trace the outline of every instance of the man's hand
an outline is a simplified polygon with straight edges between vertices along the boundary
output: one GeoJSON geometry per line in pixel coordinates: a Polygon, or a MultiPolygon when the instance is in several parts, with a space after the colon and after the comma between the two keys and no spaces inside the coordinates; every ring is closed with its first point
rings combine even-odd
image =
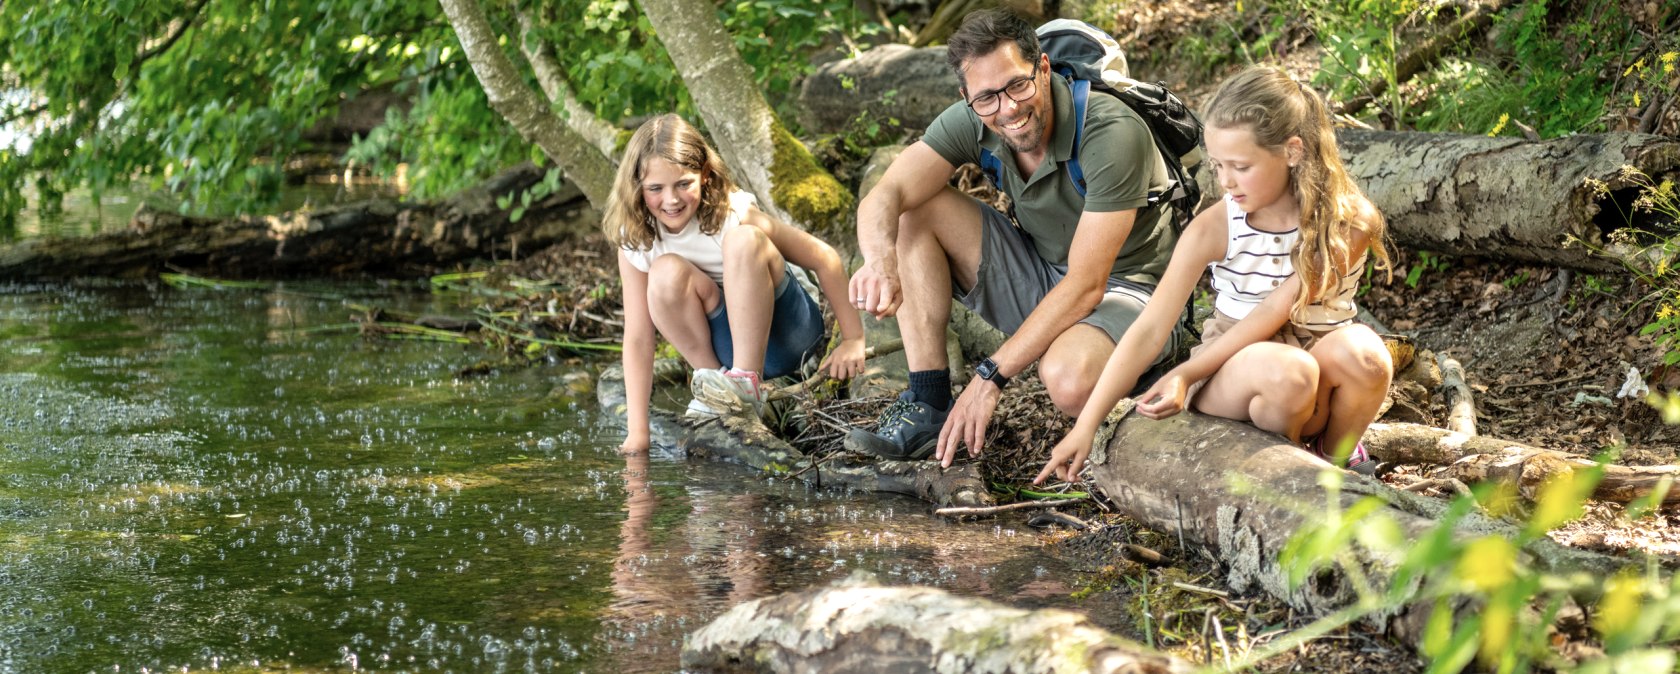
{"type": "Polygon", "coordinates": [[[1094,434],[1082,432],[1076,425],[1054,448],[1050,460],[1033,481],[1033,485],[1042,485],[1047,478],[1054,474],[1064,482],[1075,483],[1092,449],[1094,434]]]}
{"type": "Polygon", "coordinates": [[[890,255],[868,260],[853,276],[849,284],[849,292],[855,307],[867,311],[878,319],[894,315],[902,302],[902,297],[896,263],[896,257],[890,255]]]}
{"type": "Polygon", "coordinates": [[[965,388],[953,406],[945,423],[942,427],[935,455],[943,467],[949,467],[954,460],[959,441],[967,445],[970,457],[979,457],[982,451],[987,427],[1001,396],[1001,390],[992,382],[975,376],[965,388]]]}
{"type": "Polygon", "coordinates": [[[1189,383],[1175,369],[1161,378],[1144,393],[1135,399],[1139,402],[1134,411],[1148,418],[1158,420],[1170,417],[1184,410],[1189,383]]]}
{"type": "Polygon", "coordinates": [[[823,371],[831,378],[845,380],[862,373],[865,360],[865,339],[861,336],[854,339],[843,339],[828,356],[819,367],[823,371]]]}

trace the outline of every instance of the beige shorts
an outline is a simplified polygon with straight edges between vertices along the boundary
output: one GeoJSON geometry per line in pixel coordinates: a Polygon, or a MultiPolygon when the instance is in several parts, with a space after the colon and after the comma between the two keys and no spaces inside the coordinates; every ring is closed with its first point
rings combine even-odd
{"type": "MultiPolygon", "coordinates": [[[[1318,331],[1310,330],[1291,322],[1281,327],[1279,331],[1271,337],[1267,341],[1293,346],[1309,351],[1321,338],[1340,328],[1318,331]]],[[[1203,322],[1201,342],[1190,349],[1190,356],[1193,357],[1225,332],[1238,323],[1240,319],[1235,319],[1215,310],[1213,314],[1203,322]]],[[[1185,401],[1186,408],[1193,409],[1193,403],[1196,396],[1209,379],[1204,379],[1189,385],[1185,401]]]]}

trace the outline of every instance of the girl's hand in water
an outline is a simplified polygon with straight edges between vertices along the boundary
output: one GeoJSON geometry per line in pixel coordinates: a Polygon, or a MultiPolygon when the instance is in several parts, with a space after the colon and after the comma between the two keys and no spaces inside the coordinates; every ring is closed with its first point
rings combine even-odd
{"type": "Polygon", "coordinates": [[[1175,372],[1170,372],[1159,380],[1144,393],[1136,398],[1138,402],[1135,411],[1150,419],[1165,419],[1183,411],[1189,383],[1180,375],[1175,372]]]}
{"type": "Polygon", "coordinates": [[[865,359],[865,340],[862,336],[851,339],[843,339],[821,364],[819,368],[831,378],[845,380],[862,373],[865,359]]]}
{"type": "Polygon", "coordinates": [[[1091,451],[1094,434],[1083,432],[1076,426],[1054,448],[1050,460],[1033,481],[1033,485],[1042,485],[1048,477],[1053,474],[1064,482],[1075,483],[1091,451]]]}
{"type": "Polygon", "coordinates": [[[635,432],[628,434],[626,438],[619,448],[620,454],[625,455],[645,454],[650,448],[649,432],[643,431],[639,433],[635,432]]]}

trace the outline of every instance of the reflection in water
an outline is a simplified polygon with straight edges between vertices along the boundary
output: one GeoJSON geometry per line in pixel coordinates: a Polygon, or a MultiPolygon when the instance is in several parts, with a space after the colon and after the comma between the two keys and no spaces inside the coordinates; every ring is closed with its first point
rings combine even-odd
{"type": "MultiPolygon", "coordinates": [[[[0,673],[236,669],[436,671],[672,671],[685,634],[739,602],[822,583],[863,568],[887,582],[924,584],[1029,605],[1066,601],[1065,571],[1036,557],[1035,537],[998,523],[952,525],[929,518],[926,505],[898,497],[829,492],[760,477],[736,466],[617,454],[621,434],[598,419],[593,401],[573,398],[559,382],[564,371],[537,369],[463,381],[452,374],[481,355],[456,347],[294,331],[343,321],[348,311],[339,300],[285,291],[204,291],[156,287],[0,287],[0,494],[0,673]]],[[[365,288],[338,288],[361,303],[425,312],[462,310],[365,288]]]]}

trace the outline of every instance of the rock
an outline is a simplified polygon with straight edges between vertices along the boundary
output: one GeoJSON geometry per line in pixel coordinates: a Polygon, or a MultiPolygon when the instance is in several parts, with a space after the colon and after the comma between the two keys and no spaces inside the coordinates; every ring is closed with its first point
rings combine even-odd
{"type": "Polygon", "coordinates": [[[940,112],[959,99],[958,82],[946,64],[944,47],[916,49],[899,43],[870,48],[854,58],[828,63],[806,78],[799,95],[800,122],[807,131],[814,133],[837,133],[845,131],[856,116],[866,114],[882,118],[896,118],[903,129],[923,130],[940,112]]]}

